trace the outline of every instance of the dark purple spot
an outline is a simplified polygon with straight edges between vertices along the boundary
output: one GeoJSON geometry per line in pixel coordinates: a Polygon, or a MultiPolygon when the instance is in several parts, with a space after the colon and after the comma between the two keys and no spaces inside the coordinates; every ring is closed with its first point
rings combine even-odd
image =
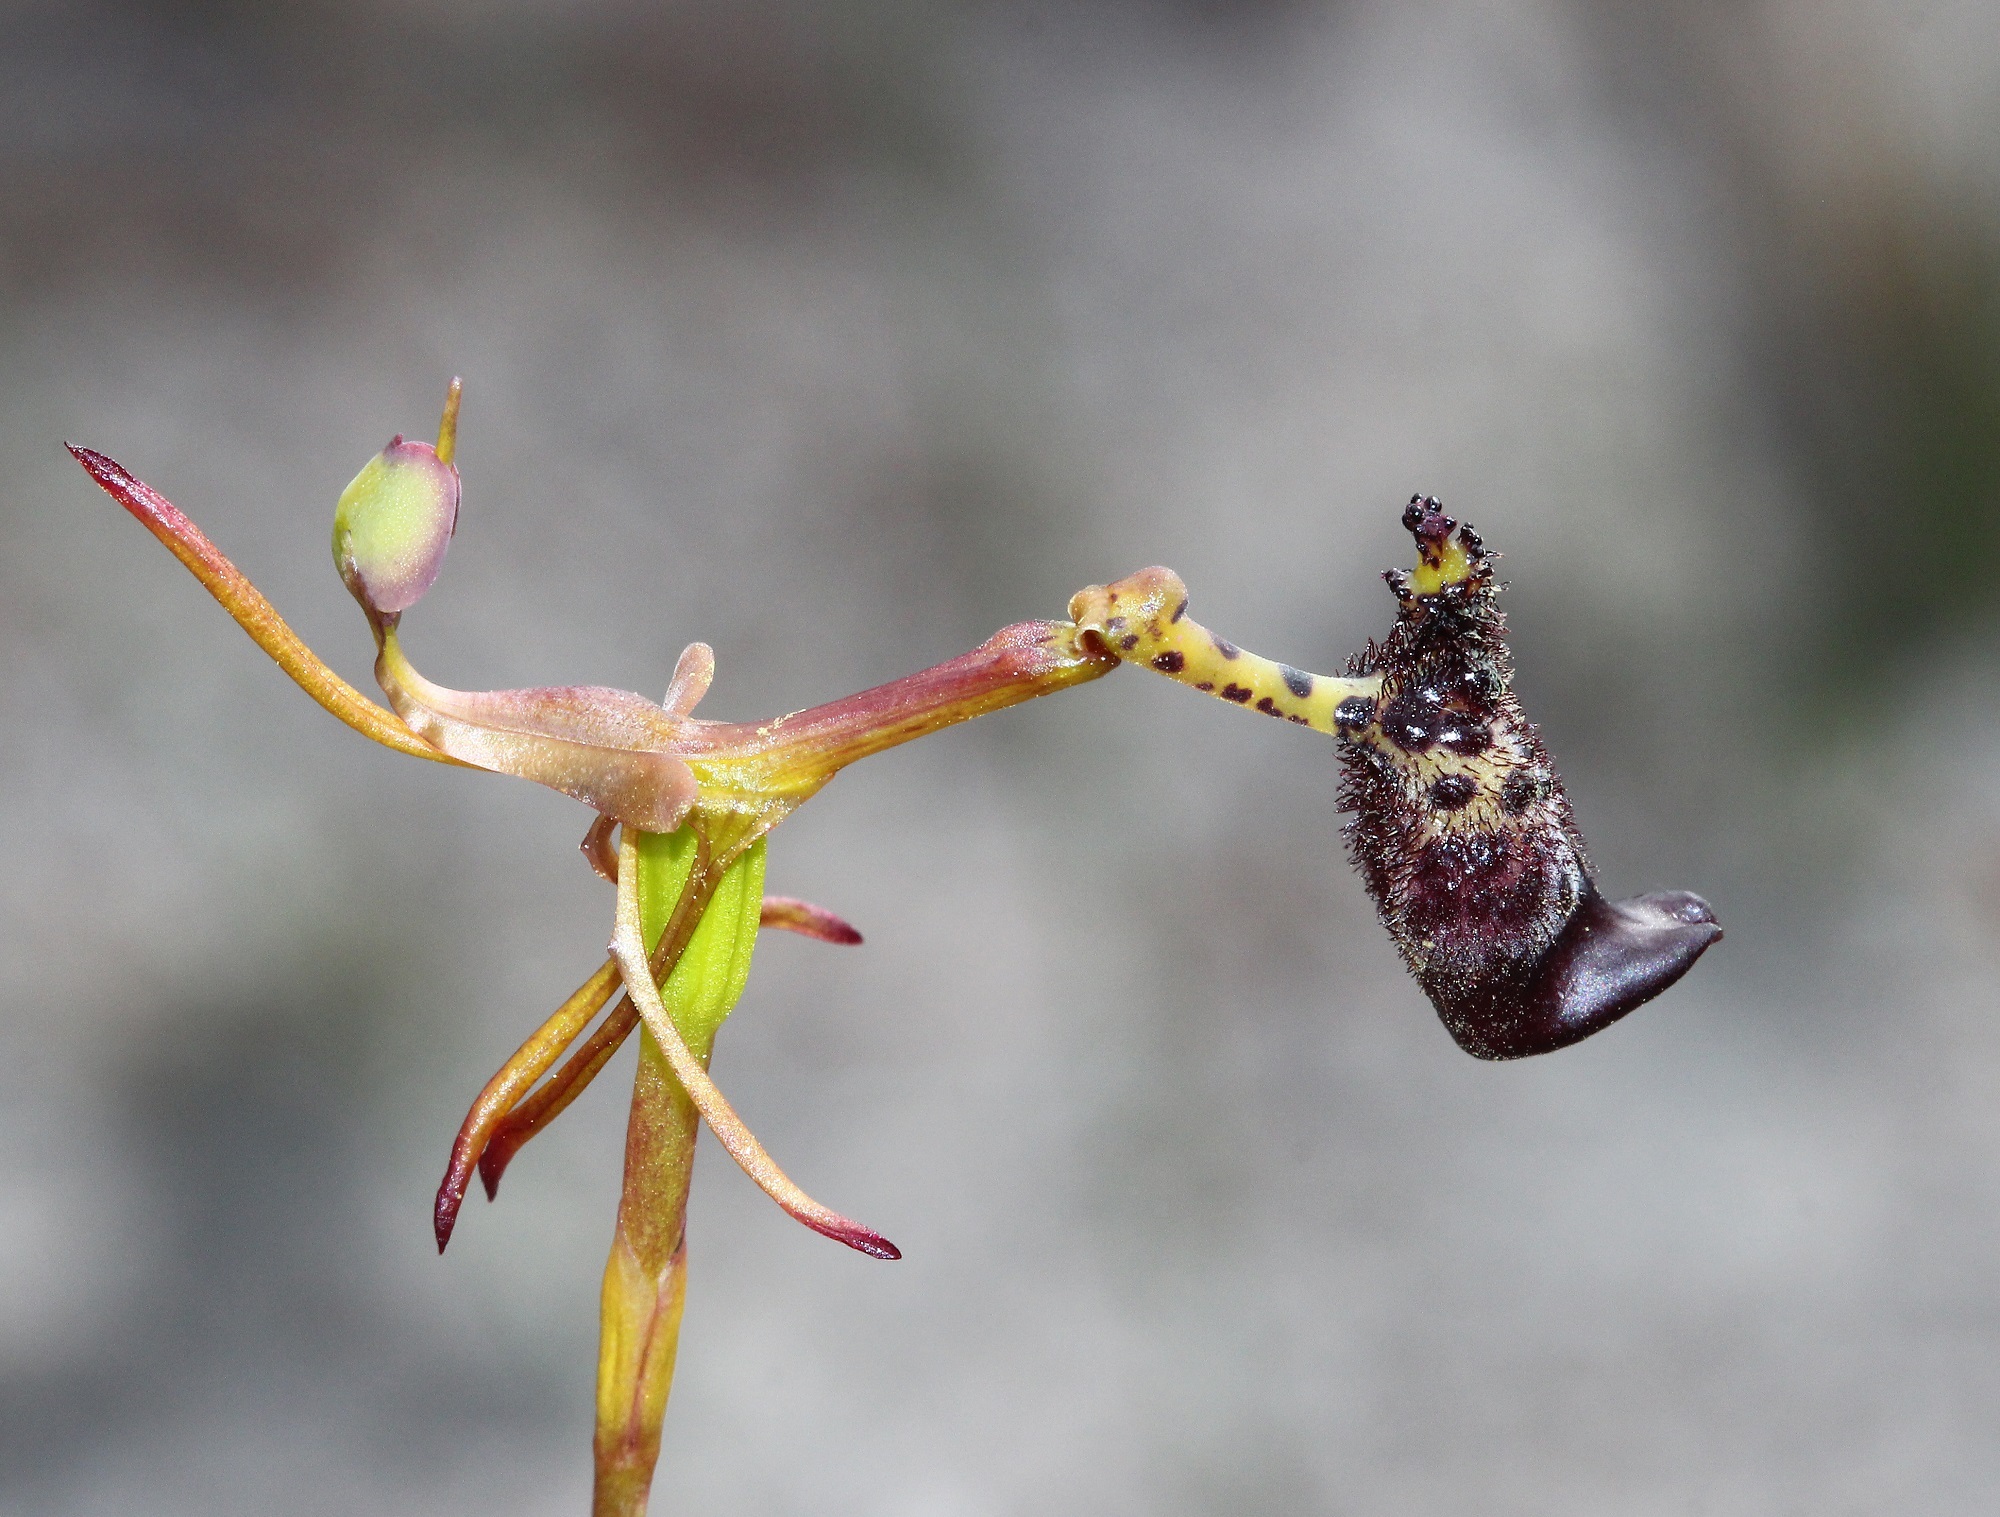
{"type": "Polygon", "coordinates": [[[1168,674],[1178,674],[1185,665],[1184,655],[1178,651],[1168,651],[1158,655],[1151,660],[1151,664],[1155,669],[1168,674]]]}
{"type": "Polygon", "coordinates": [[[1272,697],[1266,696],[1256,701],[1256,710],[1275,716],[1282,715],[1272,697]]]}
{"type": "Polygon", "coordinates": [[[1220,693],[1221,698],[1237,703],[1247,703],[1254,692],[1248,688],[1231,683],[1226,685],[1220,693]]]}
{"type": "Polygon", "coordinates": [[[1436,721],[1433,739],[1436,743],[1454,752],[1469,756],[1483,753],[1491,744],[1490,730],[1485,722],[1464,714],[1447,712],[1436,721]]]}
{"type": "Polygon", "coordinates": [[[1453,773],[1442,776],[1431,785],[1429,793],[1432,804],[1440,810],[1455,811],[1467,805],[1477,793],[1478,787],[1472,779],[1464,774],[1453,773]]]}
{"type": "Polygon", "coordinates": [[[1240,657],[1240,649],[1225,639],[1211,634],[1211,639],[1215,648],[1225,659],[1234,660],[1240,657]]]}
{"type": "Polygon", "coordinates": [[[1310,674],[1296,669],[1288,665],[1280,664],[1279,669],[1283,681],[1292,694],[1299,699],[1309,699],[1314,687],[1314,677],[1310,674]]]}
{"type": "Polygon", "coordinates": [[[1432,724],[1440,714],[1412,695],[1404,692],[1391,700],[1381,712],[1380,721],[1383,732],[1389,739],[1407,752],[1420,753],[1427,751],[1436,741],[1432,724]]]}
{"type": "Polygon", "coordinates": [[[1353,696],[1342,700],[1335,708],[1334,717],[1337,726],[1343,728],[1367,726],[1375,720],[1375,703],[1365,697],[1353,696]]]}
{"type": "Polygon", "coordinates": [[[1136,648],[1140,640],[1137,635],[1128,635],[1120,639],[1119,645],[1121,649],[1128,652],[1136,648]]]}
{"type": "Polygon", "coordinates": [[[1177,623],[1185,616],[1188,609],[1188,601],[1184,599],[1176,608],[1170,618],[1170,622],[1177,623]]]}
{"type": "Polygon", "coordinates": [[[1541,784],[1533,772],[1525,769],[1515,769],[1508,776],[1501,788],[1500,798],[1503,808],[1511,814],[1518,815],[1526,810],[1541,792],[1541,784]]]}
{"type": "Polygon", "coordinates": [[[1213,692],[1214,686],[1212,682],[1207,681],[1203,681],[1195,685],[1196,689],[1206,692],[1213,692]]]}

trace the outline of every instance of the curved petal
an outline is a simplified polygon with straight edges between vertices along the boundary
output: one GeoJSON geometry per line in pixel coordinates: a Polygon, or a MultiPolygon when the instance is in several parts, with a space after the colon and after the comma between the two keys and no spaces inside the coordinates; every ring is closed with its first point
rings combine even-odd
{"type": "Polygon", "coordinates": [[[434,1203],[434,1232],[440,1254],[446,1249],[471,1177],[497,1129],[535,1083],[556,1062],[620,986],[621,976],[615,961],[607,960],[515,1053],[489,1081],[471,1107],[454,1142],[448,1164],[434,1203]]]}
{"type": "Polygon", "coordinates": [[[761,907],[760,926],[788,931],[828,943],[853,946],[863,943],[862,934],[849,923],[824,908],[798,898],[766,894],[761,907]]]}
{"type": "Polygon", "coordinates": [[[686,717],[705,695],[713,678],[715,664],[713,650],[707,643],[696,642],[687,645],[679,657],[664,700],[664,709],[671,717],[686,717]]]}
{"type": "Polygon", "coordinates": [[[879,1260],[901,1259],[900,1249],[880,1234],[835,1212],[809,1197],[780,1169],[730,1105],[682,1037],[651,976],[641,928],[636,839],[629,830],[621,833],[616,925],[611,950],[620,967],[628,995],[694,1107],[723,1146],[746,1174],[790,1215],[815,1231],[879,1260]]]}
{"type": "Polygon", "coordinates": [[[678,827],[698,794],[694,773],[670,748],[679,731],[678,719],[634,693],[602,687],[552,687],[467,693],[431,684],[403,656],[393,623],[384,625],[376,676],[394,709],[415,733],[444,753],[483,768],[528,779],[570,795],[619,822],[643,831],[667,833],[678,827]]]}

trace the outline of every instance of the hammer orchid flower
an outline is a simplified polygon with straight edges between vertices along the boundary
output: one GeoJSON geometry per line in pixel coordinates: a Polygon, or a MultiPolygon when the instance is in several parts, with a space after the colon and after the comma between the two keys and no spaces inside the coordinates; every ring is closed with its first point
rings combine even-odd
{"type": "Polygon", "coordinates": [[[386,708],[345,683],[298,638],[270,604],[175,505],[102,453],[70,448],[91,477],[168,547],[272,659],[326,710],[366,737],[413,758],[526,778],[581,802],[594,814],[581,846],[589,865],[616,886],[609,956],[484,1085],[459,1128],[432,1211],[436,1242],[444,1250],[475,1172],[492,1198],[513,1156],[581,1094],[635,1029],[641,1034],[617,1225],[602,1288],[595,1459],[597,1517],[643,1513],[657,1458],[684,1300],[686,1206],[696,1134],[704,1123],[748,1176],[794,1219],[877,1260],[901,1257],[887,1237],[814,1201],[774,1162],[707,1073],[715,1036],[741,994],[759,929],[784,929],[838,945],[860,943],[860,933],[820,906],[764,892],[766,835],[850,763],[952,725],[1141,664],[1200,691],[1335,739],[1345,767],[1350,843],[1384,920],[1456,1038],[1484,1058],[1542,1052],[1593,1032],[1673,982],[1720,933],[1704,902],[1680,892],[1611,905],[1597,896],[1546,752],[1514,703],[1489,568],[1477,538],[1420,498],[1403,518],[1420,546],[1415,575],[1396,575],[1398,627],[1340,676],[1320,676],[1249,653],[1192,621],[1183,582],[1161,567],[1078,593],[1065,620],[1015,623],[960,658],[823,705],[760,722],[716,722],[694,715],[715,674],[712,649],[697,642],[682,652],[661,701],[598,685],[469,692],[439,686],[420,673],[403,646],[402,619],[435,581],[458,521],[457,423],[461,389],[452,381],[435,444],[395,437],[339,495],[333,534],[335,564],[370,626],[386,708]]]}

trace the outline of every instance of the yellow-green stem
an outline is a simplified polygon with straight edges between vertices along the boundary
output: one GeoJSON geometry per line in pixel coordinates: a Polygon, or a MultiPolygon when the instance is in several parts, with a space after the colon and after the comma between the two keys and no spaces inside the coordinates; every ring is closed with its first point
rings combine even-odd
{"type": "MultiPolygon", "coordinates": [[[[674,1368],[685,1289],[685,1213],[699,1117],[652,1035],[644,1030],[628,1128],[625,1177],[616,1232],[603,1283],[595,1458],[594,1517],[638,1517],[645,1512],[674,1368]]],[[[693,825],[671,836],[641,835],[639,845],[642,931],[653,944],[672,921],[696,923],[662,986],[662,998],[689,1049],[706,1066],[717,1030],[741,992],[755,938],[762,895],[764,851],[760,843],[720,869],[705,839],[693,825]]]]}

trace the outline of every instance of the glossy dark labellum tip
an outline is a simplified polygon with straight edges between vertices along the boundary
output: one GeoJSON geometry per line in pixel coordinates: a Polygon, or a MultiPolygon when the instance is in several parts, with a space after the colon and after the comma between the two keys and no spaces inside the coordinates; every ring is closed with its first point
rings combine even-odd
{"type": "Polygon", "coordinates": [[[1461,1048],[1479,1058],[1505,1060],[1555,1051],[1600,1031],[1673,985],[1723,932],[1707,902],[1689,892],[1661,892],[1610,902],[1591,889],[1542,961],[1524,978],[1486,984],[1459,995],[1432,995],[1441,1019],[1461,1048]]]}

